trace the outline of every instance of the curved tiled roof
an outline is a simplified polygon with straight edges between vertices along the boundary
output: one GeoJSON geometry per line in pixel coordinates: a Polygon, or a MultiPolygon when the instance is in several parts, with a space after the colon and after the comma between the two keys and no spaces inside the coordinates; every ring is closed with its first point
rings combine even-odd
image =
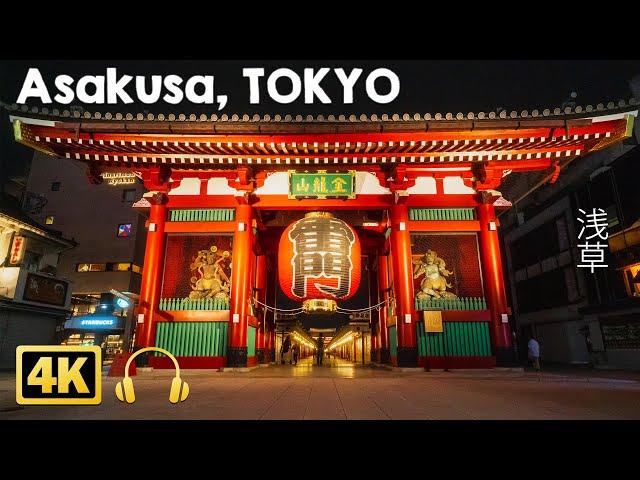
{"type": "Polygon", "coordinates": [[[313,115],[273,114],[211,114],[179,113],[181,114],[121,113],[80,111],[69,107],[54,108],[29,106],[16,104],[10,105],[0,103],[3,108],[11,113],[36,115],[45,119],[66,121],[75,119],[84,120],[150,122],[227,122],[250,123],[260,122],[309,123],[325,123],[396,122],[447,121],[480,120],[554,118],[559,117],[565,119],[606,115],[633,110],[640,105],[640,100],[632,98],[627,101],[622,99],[594,105],[558,107],[531,110],[490,112],[426,113],[364,114],[313,115]]]}
{"type": "Polygon", "coordinates": [[[431,163],[441,168],[454,163],[498,161],[504,169],[526,169],[545,165],[603,148],[630,135],[633,115],[637,115],[636,99],[616,103],[560,108],[517,112],[446,114],[341,115],[336,116],[268,115],[175,115],[93,113],[32,107],[4,106],[10,113],[17,141],[48,154],[119,168],[169,163],[176,169],[232,168],[239,164],[284,167],[288,165],[371,164],[410,164],[431,163]]]}

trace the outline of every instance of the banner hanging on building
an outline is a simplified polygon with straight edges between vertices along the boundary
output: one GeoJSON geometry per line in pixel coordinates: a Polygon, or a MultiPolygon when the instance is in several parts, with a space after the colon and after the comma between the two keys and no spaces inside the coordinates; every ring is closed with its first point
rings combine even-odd
{"type": "Polygon", "coordinates": [[[10,265],[17,265],[21,263],[23,259],[25,251],[26,245],[26,237],[17,235],[14,236],[11,248],[10,261],[9,260],[10,265]]]}

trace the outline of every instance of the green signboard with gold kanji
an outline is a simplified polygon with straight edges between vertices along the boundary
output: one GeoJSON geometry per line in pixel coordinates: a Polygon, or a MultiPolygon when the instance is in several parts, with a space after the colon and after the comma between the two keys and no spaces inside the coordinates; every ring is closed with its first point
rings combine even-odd
{"type": "Polygon", "coordinates": [[[319,199],[330,198],[355,198],[355,171],[351,170],[346,172],[328,172],[324,171],[310,172],[303,172],[289,171],[289,198],[315,198],[319,199]]]}

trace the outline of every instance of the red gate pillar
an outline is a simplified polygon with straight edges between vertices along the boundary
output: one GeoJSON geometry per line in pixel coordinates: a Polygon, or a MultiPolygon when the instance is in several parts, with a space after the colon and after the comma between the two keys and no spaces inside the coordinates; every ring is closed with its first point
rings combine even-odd
{"type": "Polygon", "coordinates": [[[269,359],[270,363],[276,363],[276,330],[275,319],[270,322],[269,329],[270,327],[269,334],[269,359]]]}
{"type": "MultiPolygon", "coordinates": [[[[377,256],[367,256],[368,277],[369,285],[369,305],[371,306],[379,303],[378,295],[377,266],[377,256]]],[[[379,328],[379,318],[374,318],[374,310],[370,310],[371,339],[370,350],[371,362],[378,362],[379,350],[378,339],[377,332],[379,328]]]]}
{"type": "Polygon", "coordinates": [[[396,302],[397,319],[396,328],[398,345],[397,350],[397,367],[418,367],[418,354],[415,329],[416,317],[414,309],[414,298],[410,235],[408,228],[408,209],[406,204],[397,204],[390,207],[389,214],[391,231],[390,240],[393,269],[393,279],[396,302]]]}
{"type": "Polygon", "coordinates": [[[385,255],[378,255],[378,291],[379,303],[386,299],[387,303],[383,304],[379,312],[379,320],[377,336],[378,338],[379,362],[383,364],[389,363],[390,359],[390,355],[387,325],[388,306],[388,301],[390,297],[389,292],[388,257],[385,255]]]}
{"type": "MultiPolygon", "coordinates": [[[[259,364],[265,363],[265,346],[266,324],[265,309],[261,305],[257,305],[258,319],[258,327],[256,331],[256,357],[259,364]]],[[[256,267],[255,284],[256,292],[255,296],[261,303],[265,304],[266,294],[266,255],[258,255],[256,258],[256,267]]]]}
{"type": "Polygon", "coordinates": [[[263,318],[263,334],[264,350],[262,363],[266,364],[270,363],[271,337],[271,328],[266,311],[263,318]]]}
{"type": "Polygon", "coordinates": [[[232,257],[229,339],[229,345],[227,357],[227,366],[234,367],[247,367],[247,328],[249,308],[249,299],[251,295],[251,281],[252,231],[253,209],[249,204],[239,204],[236,208],[236,227],[234,235],[232,257]]]}
{"type": "Polygon", "coordinates": [[[138,311],[139,320],[137,325],[136,346],[142,348],[155,345],[157,310],[161,293],[161,289],[165,250],[165,224],[167,212],[167,195],[157,192],[153,197],[148,198],[151,204],[149,219],[147,223],[148,229],[138,311]]]}
{"type": "MultiPolygon", "coordinates": [[[[265,325],[269,328],[265,330],[266,340],[266,346],[265,357],[269,363],[275,362],[275,346],[276,342],[275,317],[273,310],[267,310],[265,317],[265,325]]],[[[271,280],[266,282],[266,290],[265,303],[272,306],[275,305],[275,300],[277,279],[277,274],[275,266],[277,263],[272,256],[269,256],[267,260],[267,275],[271,280]]]]}
{"type": "Polygon", "coordinates": [[[491,313],[490,331],[492,343],[497,363],[508,363],[513,361],[512,341],[509,323],[502,320],[502,316],[508,314],[508,308],[505,290],[499,239],[497,229],[497,221],[493,204],[478,204],[477,210],[480,226],[479,239],[480,255],[485,293],[488,307],[491,313]]]}

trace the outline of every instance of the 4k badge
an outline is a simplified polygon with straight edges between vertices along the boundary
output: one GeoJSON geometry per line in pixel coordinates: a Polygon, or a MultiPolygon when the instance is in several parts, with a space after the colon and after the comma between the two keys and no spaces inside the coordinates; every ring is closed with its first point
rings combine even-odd
{"type": "Polygon", "coordinates": [[[96,405],[101,403],[101,350],[99,346],[78,347],[70,346],[19,346],[16,350],[16,400],[19,405],[96,405]]]}

